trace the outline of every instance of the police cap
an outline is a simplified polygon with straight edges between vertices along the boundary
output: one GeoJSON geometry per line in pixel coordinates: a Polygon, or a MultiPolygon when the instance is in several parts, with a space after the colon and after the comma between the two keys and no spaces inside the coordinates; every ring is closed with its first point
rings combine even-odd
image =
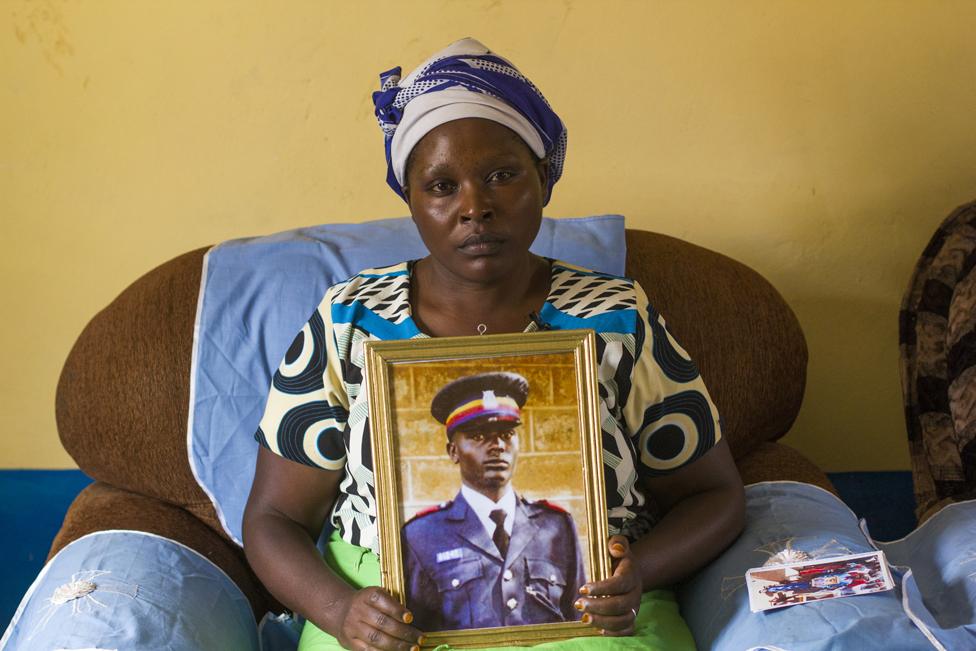
{"type": "Polygon", "coordinates": [[[525,403],[529,389],[528,381],[520,374],[509,372],[490,372],[461,377],[447,384],[438,391],[431,402],[431,415],[446,426],[448,439],[458,430],[482,429],[502,430],[521,425],[521,408],[525,403]]]}

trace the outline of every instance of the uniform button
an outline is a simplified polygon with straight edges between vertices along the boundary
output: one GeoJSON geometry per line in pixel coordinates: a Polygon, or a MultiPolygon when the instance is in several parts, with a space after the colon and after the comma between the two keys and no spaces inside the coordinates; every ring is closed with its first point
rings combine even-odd
{"type": "Polygon", "coordinates": [[[557,577],[553,574],[554,575],[550,575],[549,580],[551,583],[555,583],[557,581],[557,577]]]}
{"type": "Polygon", "coordinates": [[[513,578],[513,574],[510,569],[506,569],[503,574],[503,580],[508,581],[509,581],[513,578]]]}
{"type": "Polygon", "coordinates": [[[507,607],[511,610],[513,610],[517,607],[518,603],[516,599],[514,598],[510,598],[506,603],[507,607]]]}
{"type": "Polygon", "coordinates": [[[460,584],[460,580],[456,578],[453,578],[451,582],[452,587],[458,587],[460,584]]]}

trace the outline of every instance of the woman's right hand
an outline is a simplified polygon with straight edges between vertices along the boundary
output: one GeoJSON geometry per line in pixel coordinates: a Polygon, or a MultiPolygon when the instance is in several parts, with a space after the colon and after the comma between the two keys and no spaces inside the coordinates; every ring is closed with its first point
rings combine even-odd
{"type": "Polygon", "coordinates": [[[409,625],[412,615],[386,591],[378,587],[356,589],[328,567],[315,544],[335,500],[344,472],[318,470],[284,459],[262,447],[259,450],[254,482],[244,516],[244,549],[251,566],[267,588],[282,604],[300,614],[337,638],[344,647],[355,651],[372,650],[408,651],[417,645],[422,633],[409,625]]]}
{"type": "Polygon", "coordinates": [[[378,587],[368,587],[356,591],[344,604],[345,611],[341,617],[341,628],[337,637],[342,646],[353,651],[417,651],[424,637],[420,631],[409,625],[413,619],[412,614],[386,591],[378,587]]]}

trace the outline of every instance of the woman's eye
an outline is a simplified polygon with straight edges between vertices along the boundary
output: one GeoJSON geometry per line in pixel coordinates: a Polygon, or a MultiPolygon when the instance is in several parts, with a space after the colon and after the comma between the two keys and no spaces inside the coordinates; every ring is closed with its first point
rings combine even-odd
{"type": "Polygon", "coordinates": [[[436,194],[447,194],[453,191],[453,184],[446,181],[438,181],[428,186],[428,190],[436,194]]]}
{"type": "Polygon", "coordinates": [[[507,170],[500,170],[492,173],[489,177],[489,182],[503,182],[508,180],[515,176],[514,172],[507,170]]]}

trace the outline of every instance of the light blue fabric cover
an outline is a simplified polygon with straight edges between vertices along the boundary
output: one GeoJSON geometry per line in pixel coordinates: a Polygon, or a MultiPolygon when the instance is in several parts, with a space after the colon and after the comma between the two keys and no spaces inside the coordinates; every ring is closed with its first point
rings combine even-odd
{"type": "MultiPolygon", "coordinates": [[[[759,566],[787,545],[817,557],[870,551],[874,548],[852,512],[834,496],[814,486],[792,482],[771,482],[747,486],[747,526],[740,539],[678,591],[681,608],[700,649],[745,651],[751,649],[798,651],[837,649],[976,649],[976,502],[959,503],[946,508],[905,539],[878,545],[887,553],[898,588],[894,591],[798,605],[761,613],[750,613],[743,575],[747,569],[759,566]]],[[[109,649],[187,651],[258,650],[258,632],[245,596],[220,570],[197,553],[172,541],[139,532],[112,531],[86,536],[65,547],[45,568],[23,600],[0,645],[0,650],[109,649]],[[76,579],[88,579],[100,586],[91,595],[55,607],[51,600],[58,587],[76,579]]],[[[294,650],[300,621],[268,618],[261,627],[262,651],[294,650]]]]}
{"type": "Polygon", "coordinates": [[[136,651],[258,651],[257,627],[249,603],[238,587],[215,565],[198,553],[170,540],[146,533],[129,531],[109,531],[82,537],[61,550],[45,567],[25,596],[0,644],[2,651],[53,651],[59,649],[96,649],[136,651]],[[58,587],[80,579],[94,583],[98,587],[87,595],[58,605],[51,601],[58,587]]]}
{"type": "Polygon", "coordinates": [[[976,500],[948,505],[905,538],[889,543],[876,543],[886,553],[890,563],[903,569],[910,568],[904,577],[905,607],[947,649],[976,649],[976,500]]]}
{"type": "Polygon", "coordinates": [[[280,615],[274,615],[269,612],[264,617],[258,627],[260,642],[262,651],[295,651],[298,646],[305,620],[298,615],[285,612],[280,615]]]}
{"type": "MultiPolygon", "coordinates": [[[[423,257],[427,252],[410,218],[396,218],[356,224],[332,224],[294,230],[264,237],[235,240],[216,245],[206,256],[195,334],[189,429],[190,463],[199,482],[212,499],[227,533],[240,545],[242,516],[253,476],[257,443],[252,439],[265,406],[271,377],[296,333],[301,329],[329,286],[365,269],[423,257]]],[[[544,219],[532,252],[616,275],[623,275],[626,250],[623,216],[616,215],[566,219],[544,219]]]]}
{"type": "Polygon", "coordinates": [[[910,575],[905,584],[912,610],[927,612],[928,633],[916,626],[902,604],[902,583],[906,568],[892,567],[897,589],[881,593],[804,604],[757,613],[750,612],[743,574],[750,568],[761,566],[770,556],[788,546],[817,558],[872,551],[876,548],[851,510],[833,495],[817,487],[795,482],[769,482],[747,486],[747,522],[744,532],[731,547],[679,589],[679,603],[700,649],[744,651],[750,649],[783,649],[789,651],[825,651],[829,649],[874,649],[899,650],[939,648],[929,638],[940,640],[947,649],[976,648],[973,635],[976,558],[976,502],[960,504],[942,512],[906,539],[881,545],[893,565],[911,566],[919,575],[917,584],[910,575]],[[922,604],[922,594],[930,610],[922,604]]]}

